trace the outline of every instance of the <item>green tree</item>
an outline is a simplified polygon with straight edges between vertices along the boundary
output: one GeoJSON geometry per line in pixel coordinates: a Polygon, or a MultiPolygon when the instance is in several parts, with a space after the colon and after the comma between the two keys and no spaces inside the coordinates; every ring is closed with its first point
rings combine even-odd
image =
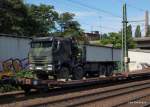
{"type": "Polygon", "coordinates": [[[88,43],[88,39],[85,37],[83,29],[80,28],[80,24],[75,20],[74,21],[75,14],[67,12],[60,14],[59,17],[58,23],[59,27],[59,31],[58,29],[57,35],[60,35],[68,37],[74,37],[80,42],[84,42],[88,43]]]}
{"type": "Polygon", "coordinates": [[[53,6],[47,5],[42,5],[44,4],[38,5],[28,5],[23,2],[23,0],[0,0],[0,33],[12,34],[25,35],[31,36],[36,35],[48,35],[49,33],[54,31],[56,26],[55,25],[55,24],[58,19],[58,13],[55,11],[53,6]]]}
{"type": "MultiPolygon", "coordinates": [[[[122,33],[121,32],[123,31],[117,33],[113,32],[109,33],[108,34],[107,38],[102,38],[104,39],[100,40],[100,43],[103,45],[112,44],[114,48],[115,47],[120,48],[122,47],[122,33]]],[[[135,46],[135,44],[132,37],[132,27],[130,24],[127,28],[127,47],[130,48],[134,48],[135,46]]]]}
{"type": "Polygon", "coordinates": [[[148,37],[150,36],[150,24],[148,27],[148,31],[147,31],[145,36],[148,37]]]}
{"type": "Polygon", "coordinates": [[[140,26],[139,24],[136,28],[135,33],[135,37],[141,37],[141,31],[140,26]]]}
{"type": "Polygon", "coordinates": [[[133,48],[135,47],[135,42],[133,41],[132,32],[132,27],[133,26],[129,25],[127,27],[127,48],[130,48],[128,49],[133,48]]]}
{"type": "Polygon", "coordinates": [[[83,30],[80,28],[80,24],[76,21],[74,20],[75,14],[67,12],[65,13],[60,14],[58,23],[60,27],[61,31],[64,36],[81,36],[83,34],[83,30]]]}
{"type": "Polygon", "coordinates": [[[27,17],[27,9],[23,2],[23,0],[0,0],[0,33],[5,33],[18,34],[22,34],[22,33],[24,30],[22,26],[23,26],[22,23],[24,22],[24,18],[27,17]]]}
{"type": "Polygon", "coordinates": [[[49,33],[54,31],[56,29],[56,25],[55,25],[58,19],[58,13],[55,11],[53,6],[41,4],[42,5],[36,6],[38,5],[28,5],[28,7],[29,19],[27,20],[31,20],[28,22],[32,22],[27,24],[34,26],[34,27],[27,26],[27,29],[31,29],[29,30],[34,32],[32,32],[33,34],[31,35],[37,35],[35,36],[41,35],[39,36],[43,35],[42,36],[46,35],[45,36],[49,34],[49,33]]]}
{"type": "Polygon", "coordinates": [[[110,44],[114,45],[113,46],[113,47],[120,48],[121,46],[121,33],[120,33],[110,32],[112,33],[108,33],[108,37],[107,38],[103,38],[101,41],[101,44],[105,45],[110,44]]]}
{"type": "Polygon", "coordinates": [[[127,26],[127,38],[132,38],[132,28],[131,24],[127,26]]]}
{"type": "Polygon", "coordinates": [[[105,33],[103,34],[102,34],[101,38],[104,39],[102,38],[107,38],[108,35],[105,33]]]}
{"type": "Polygon", "coordinates": [[[25,4],[23,0],[0,0],[0,33],[13,34],[23,35],[34,36],[46,36],[52,33],[57,32],[54,34],[60,34],[66,36],[73,36],[77,37],[77,39],[81,40],[85,39],[83,35],[84,35],[83,31],[80,27],[80,24],[76,21],[74,19],[75,15],[71,13],[68,12],[60,14],[60,15],[56,12],[53,6],[49,5],[39,4],[41,5],[36,5],[30,4],[32,5],[26,4],[25,4]],[[61,34],[58,30],[58,26],[60,26],[61,30],[61,34]]]}

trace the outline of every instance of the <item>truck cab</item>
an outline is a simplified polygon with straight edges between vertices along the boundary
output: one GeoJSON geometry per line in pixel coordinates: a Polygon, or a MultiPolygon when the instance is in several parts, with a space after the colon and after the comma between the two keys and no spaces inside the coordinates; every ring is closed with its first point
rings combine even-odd
{"type": "Polygon", "coordinates": [[[77,44],[73,40],[69,38],[55,37],[40,37],[36,38],[33,38],[33,39],[30,46],[31,46],[29,53],[29,69],[33,71],[37,76],[38,78],[43,79],[48,79],[48,76],[52,76],[54,78],[66,78],[68,79],[73,67],[74,67],[77,62],[78,47],[76,46],[77,44]]]}

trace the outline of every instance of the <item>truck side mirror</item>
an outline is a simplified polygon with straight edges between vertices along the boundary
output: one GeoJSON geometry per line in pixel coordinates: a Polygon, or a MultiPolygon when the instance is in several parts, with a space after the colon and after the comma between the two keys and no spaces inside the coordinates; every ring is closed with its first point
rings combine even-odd
{"type": "Polygon", "coordinates": [[[60,41],[54,41],[53,46],[53,51],[55,52],[59,51],[60,47],[60,43],[61,45],[60,41]]]}
{"type": "Polygon", "coordinates": [[[60,41],[57,41],[57,48],[59,51],[60,47],[60,41]]]}

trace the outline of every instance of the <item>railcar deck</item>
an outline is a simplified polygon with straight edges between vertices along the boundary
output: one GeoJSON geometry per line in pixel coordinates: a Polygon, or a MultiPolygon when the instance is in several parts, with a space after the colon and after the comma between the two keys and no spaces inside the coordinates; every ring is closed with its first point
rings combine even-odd
{"type": "Polygon", "coordinates": [[[17,79],[17,84],[23,85],[27,85],[33,87],[31,88],[35,88],[45,85],[55,87],[53,86],[59,87],[74,86],[86,85],[95,84],[108,82],[115,81],[123,79],[130,79],[128,80],[132,79],[131,80],[135,78],[141,78],[150,76],[150,69],[143,69],[145,70],[140,70],[132,72],[115,73],[114,74],[113,76],[107,77],[102,77],[88,78],[80,80],[73,80],[65,81],[49,80],[41,80],[33,79],[25,78],[21,78],[17,79]]]}

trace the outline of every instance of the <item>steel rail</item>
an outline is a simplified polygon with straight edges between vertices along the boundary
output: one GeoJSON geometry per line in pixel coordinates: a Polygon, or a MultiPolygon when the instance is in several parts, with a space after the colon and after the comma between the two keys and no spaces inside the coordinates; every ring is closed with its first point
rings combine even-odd
{"type": "Polygon", "coordinates": [[[70,107],[73,106],[77,106],[82,105],[88,103],[94,102],[100,100],[101,100],[112,97],[129,93],[136,91],[142,90],[148,88],[150,88],[150,79],[148,82],[142,83],[140,82],[139,84],[135,83],[135,86],[134,84],[128,85],[124,85],[119,88],[120,87],[114,86],[114,88],[113,89],[109,88],[105,89],[105,88],[99,91],[90,93],[90,92],[85,94],[84,92],[84,95],[81,91],[81,94],[77,96],[67,97],[67,96],[61,99],[56,100],[52,101],[45,102],[43,103],[44,102],[39,102],[39,104],[27,105],[30,106],[40,106],[44,105],[56,107],[59,106],[59,107],[70,106],[70,107]]]}

